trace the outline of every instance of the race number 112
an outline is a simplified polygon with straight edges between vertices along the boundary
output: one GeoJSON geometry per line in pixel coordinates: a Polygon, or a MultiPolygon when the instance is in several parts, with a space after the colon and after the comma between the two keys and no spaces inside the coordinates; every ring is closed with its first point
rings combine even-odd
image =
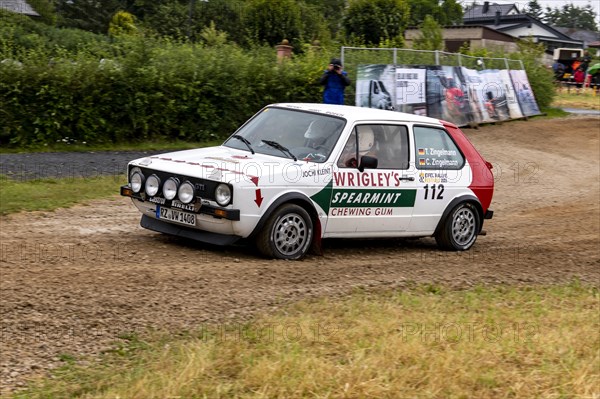
{"type": "Polygon", "coordinates": [[[428,184],[424,186],[424,199],[426,200],[430,199],[435,200],[439,200],[443,199],[444,185],[439,183],[436,188],[436,184],[431,185],[431,188],[428,184]],[[431,197],[430,195],[431,192],[431,197]]]}

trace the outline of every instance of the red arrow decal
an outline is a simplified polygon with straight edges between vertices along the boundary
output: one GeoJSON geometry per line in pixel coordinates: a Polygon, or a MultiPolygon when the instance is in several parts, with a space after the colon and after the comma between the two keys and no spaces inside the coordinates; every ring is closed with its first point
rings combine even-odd
{"type": "Polygon", "coordinates": [[[259,177],[255,176],[251,176],[250,179],[255,185],[256,186],[258,186],[259,177]]]}
{"type": "Polygon", "coordinates": [[[263,199],[263,197],[261,195],[261,190],[259,189],[257,189],[255,193],[256,195],[256,199],[254,200],[258,207],[260,207],[262,203],[263,199]]]}

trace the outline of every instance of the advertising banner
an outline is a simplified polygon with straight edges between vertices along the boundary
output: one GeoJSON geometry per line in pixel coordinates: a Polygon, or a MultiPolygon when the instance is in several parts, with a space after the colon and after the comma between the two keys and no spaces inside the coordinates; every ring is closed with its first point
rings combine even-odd
{"type": "Polygon", "coordinates": [[[515,119],[540,113],[525,71],[521,70],[499,70],[495,69],[479,70],[451,66],[366,64],[358,66],[356,85],[356,106],[400,111],[449,121],[461,126],[473,123],[482,123],[515,119]]]}
{"type": "Polygon", "coordinates": [[[485,105],[485,109],[491,121],[500,121],[509,119],[509,114],[506,96],[501,81],[499,70],[493,69],[478,71],[483,80],[481,90],[484,97],[485,105]]]}
{"type": "Polygon", "coordinates": [[[470,106],[471,116],[470,114],[471,122],[476,123],[489,122],[493,121],[491,119],[485,110],[485,100],[482,92],[483,80],[477,70],[470,69],[463,67],[462,70],[463,75],[467,84],[467,95],[470,106]]]}
{"type": "Polygon", "coordinates": [[[514,89],[516,91],[517,99],[522,111],[525,116],[539,115],[540,111],[530,86],[525,70],[510,70],[509,74],[511,78],[514,89]]]}
{"type": "Polygon", "coordinates": [[[381,64],[372,64],[368,65],[359,65],[357,70],[356,89],[356,106],[383,109],[393,109],[395,97],[394,93],[395,85],[395,68],[393,65],[381,64]]]}
{"type": "Polygon", "coordinates": [[[426,92],[426,67],[419,68],[403,67],[396,67],[396,87],[395,110],[408,113],[425,116],[427,115],[426,92]]]}
{"type": "Polygon", "coordinates": [[[427,106],[428,116],[445,120],[452,122],[458,125],[464,125],[469,123],[471,113],[468,99],[465,93],[467,86],[460,67],[440,66],[427,66],[427,86],[426,90],[427,96],[427,106]]]}
{"type": "Polygon", "coordinates": [[[523,116],[521,109],[517,100],[517,96],[508,70],[500,70],[499,72],[501,79],[507,102],[507,105],[510,119],[515,119],[522,118],[523,116]]]}

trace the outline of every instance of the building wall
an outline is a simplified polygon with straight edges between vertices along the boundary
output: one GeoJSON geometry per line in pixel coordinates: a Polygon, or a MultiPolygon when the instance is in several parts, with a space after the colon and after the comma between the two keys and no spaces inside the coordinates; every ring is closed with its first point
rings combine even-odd
{"type": "MultiPolygon", "coordinates": [[[[457,52],[461,45],[467,42],[471,48],[486,48],[492,50],[501,50],[505,52],[510,53],[518,51],[517,45],[512,39],[501,33],[478,26],[473,28],[443,29],[442,33],[447,50],[451,52],[457,52]]],[[[404,33],[406,47],[411,48],[414,40],[421,36],[421,32],[417,29],[407,29],[404,33]]]]}
{"type": "MultiPolygon", "coordinates": [[[[463,43],[468,42],[472,49],[479,48],[486,48],[490,50],[501,50],[508,53],[517,52],[518,48],[517,44],[513,41],[504,40],[506,37],[500,33],[491,31],[480,27],[456,29],[443,29],[443,36],[447,50],[451,52],[457,52],[463,43]]],[[[408,48],[412,48],[413,41],[421,35],[419,29],[409,29],[405,31],[405,43],[408,48]]]]}
{"type": "Polygon", "coordinates": [[[508,53],[513,53],[519,51],[518,45],[514,42],[510,42],[494,40],[490,39],[481,39],[481,47],[486,48],[491,51],[499,50],[508,53]]]}

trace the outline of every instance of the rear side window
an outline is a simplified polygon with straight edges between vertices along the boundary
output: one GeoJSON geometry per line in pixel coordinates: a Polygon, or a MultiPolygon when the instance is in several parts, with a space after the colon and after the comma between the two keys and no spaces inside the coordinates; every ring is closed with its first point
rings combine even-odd
{"type": "Polygon", "coordinates": [[[445,130],[431,127],[416,126],[413,128],[415,141],[416,167],[420,169],[432,170],[447,169],[451,170],[456,169],[461,169],[465,163],[464,158],[456,145],[445,130]]]}

